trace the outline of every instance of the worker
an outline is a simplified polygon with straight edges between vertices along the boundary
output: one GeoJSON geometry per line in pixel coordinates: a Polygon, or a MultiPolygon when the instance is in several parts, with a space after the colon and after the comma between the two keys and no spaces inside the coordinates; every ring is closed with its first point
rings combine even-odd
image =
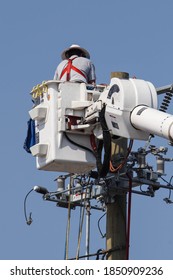
{"type": "Polygon", "coordinates": [[[95,67],[91,61],[89,52],[85,49],[80,47],[79,45],[71,45],[71,46],[63,51],[61,55],[62,61],[57,67],[54,77],[55,80],[76,82],[82,83],[83,82],[89,84],[91,84],[95,86],[96,82],[95,67]]]}

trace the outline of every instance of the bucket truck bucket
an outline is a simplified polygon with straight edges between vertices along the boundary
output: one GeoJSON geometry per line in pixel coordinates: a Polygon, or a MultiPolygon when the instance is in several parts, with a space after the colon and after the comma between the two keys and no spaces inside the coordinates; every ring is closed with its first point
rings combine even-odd
{"type": "Polygon", "coordinates": [[[91,102],[88,99],[85,83],[69,83],[71,82],[62,83],[55,81],[49,81],[39,86],[35,87],[31,93],[34,99],[35,105],[29,112],[30,116],[35,122],[35,132],[36,144],[30,148],[32,155],[36,157],[36,167],[40,170],[75,173],[85,173],[96,167],[95,166],[95,159],[90,142],[90,132],[83,134],[80,130],[76,132],[68,129],[68,126],[74,124],[83,117],[84,108],[88,106],[91,102]]]}

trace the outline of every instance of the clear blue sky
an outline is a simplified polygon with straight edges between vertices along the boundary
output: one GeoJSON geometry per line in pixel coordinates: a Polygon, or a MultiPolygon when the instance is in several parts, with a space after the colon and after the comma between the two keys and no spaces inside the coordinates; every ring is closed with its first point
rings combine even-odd
{"type": "MultiPolygon", "coordinates": [[[[129,72],[131,76],[150,81],[157,87],[173,83],[172,67],[173,57],[172,15],[173,5],[172,0],[147,0],[143,1],[135,0],[128,1],[114,0],[100,1],[92,0],[84,1],[78,0],[68,1],[48,0],[50,1],[34,0],[27,1],[21,0],[12,1],[6,0],[1,0],[0,19],[0,32],[1,36],[0,53],[1,106],[0,110],[1,122],[1,149],[0,219],[1,223],[0,238],[0,259],[64,259],[65,234],[67,217],[66,209],[57,208],[54,203],[44,202],[38,194],[32,192],[28,199],[27,209],[33,213],[33,223],[30,227],[26,225],[24,217],[23,206],[24,197],[34,185],[42,185],[53,191],[56,187],[53,180],[57,177],[57,173],[38,171],[35,166],[35,159],[23,150],[23,144],[26,134],[26,124],[29,117],[28,112],[32,105],[29,93],[33,86],[45,80],[52,79],[56,67],[60,60],[60,55],[63,49],[73,44],[78,44],[89,50],[97,71],[97,83],[109,83],[111,71],[122,71],[129,72]]],[[[132,199],[132,217],[130,251],[130,259],[173,259],[173,205],[168,205],[162,200],[169,195],[168,191],[159,190],[155,198],[148,198],[134,195],[132,199]]],[[[91,218],[92,225],[91,240],[91,252],[95,253],[99,248],[105,248],[105,240],[101,237],[97,227],[97,222],[102,214],[93,211],[91,218]]],[[[74,257],[76,252],[79,215],[78,209],[72,213],[72,227],[70,239],[70,256],[74,257]]],[[[172,175],[173,165],[167,163],[167,180],[172,175]]],[[[165,141],[158,140],[159,145],[165,145],[165,141]]],[[[104,218],[101,225],[104,233],[104,218]]],[[[171,157],[173,148],[169,147],[171,157]]],[[[81,253],[85,252],[82,247],[81,253]]]]}

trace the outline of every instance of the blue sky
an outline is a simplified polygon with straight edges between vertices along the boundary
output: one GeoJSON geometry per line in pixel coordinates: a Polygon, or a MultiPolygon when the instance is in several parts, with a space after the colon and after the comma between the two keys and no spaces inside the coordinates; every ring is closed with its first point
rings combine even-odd
{"type": "MultiPolygon", "coordinates": [[[[28,113],[32,105],[29,93],[34,85],[53,78],[55,69],[60,60],[60,55],[63,50],[72,44],[78,44],[87,49],[90,53],[96,68],[97,83],[109,83],[111,71],[124,71],[138,78],[150,81],[157,87],[173,83],[172,66],[173,57],[172,16],[173,2],[169,0],[160,1],[154,0],[141,1],[137,0],[125,1],[116,0],[98,1],[94,0],[82,1],[77,0],[67,1],[15,0],[17,1],[2,0],[0,12],[0,29],[1,39],[0,48],[1,106],[0,110],[1,122],[1,192],[0,215],[1,224],[0,239],[0,259],[64,259],[65,234],[67,217],[66,209],[57,208],[53,203],[44,202],[38,194],[32,192],[28,199],[27,209],[33,213],[33,223],[29,228],[24,221],[23,203],[26,193],[35,185],[43,185],[53,191],[56,187],[54,181],[58,174],[51,172],[36,171],[35,159],[24,151],[23,144],[26,134],[26,124],[29,117],[28,113]]],[[[173,204],[167,205],[162,199],[168,196],[168,191],[159,190],[155,198],[148,198],[134,195],[132,199],[132,217],[130,251],[130,259],[173,259],[173,204]]],[[[97,225],[98,220],[102,214],[93,211],[91,218],[92,227],[91,238],[91,253],[95,252],[101,248],[105,248],[105,241],[100,235],[97,225]]],[[[79,211],[75,210],[72,214],[72,226],[70,240],[70,256],[74,258],[77,246],[79,211]]],[[[172,163],[166,165],[167,181],[172,175],[172,163]]],[[[155,144],[162,145],[167,145],[167,140],[157,139],[155,144]]],[[[103,218],[101,230],[105,231],[103,218]]],[[[170,156],[172,157],[172,149],[169,145],[170,156]]],[[[81,253],[85,251],[82,247],[81,253]]]]}

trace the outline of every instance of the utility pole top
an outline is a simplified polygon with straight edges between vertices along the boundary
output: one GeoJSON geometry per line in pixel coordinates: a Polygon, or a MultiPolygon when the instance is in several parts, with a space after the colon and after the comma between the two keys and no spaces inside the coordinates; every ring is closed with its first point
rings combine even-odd
{"type": "Polygon", "coordinates": [[[125,79],[129,79],[129,73],[125,72],[111,72],[111,78],[116,78],[125,79]]]}

